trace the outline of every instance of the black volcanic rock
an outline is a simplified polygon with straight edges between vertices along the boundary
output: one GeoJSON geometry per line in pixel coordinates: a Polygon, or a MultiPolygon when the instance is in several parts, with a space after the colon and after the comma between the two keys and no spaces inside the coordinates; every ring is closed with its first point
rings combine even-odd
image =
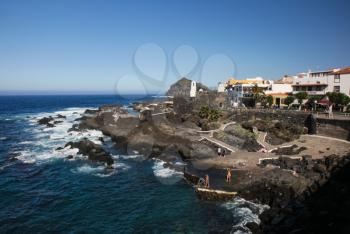
{"type": "Polygon", "coordinates": [[[47,117],[44,117],[40,119],[36,122],[38,122],[38,124],[43,125],[47,125],[52,121],[55,119],[51,116],[47,117]]]}
{"type": "MultiPolygon", "coordinates": [[[[301,176],[299,182],[300,184],[303,177],[314,182],[304,189],[303,193],[296,196],[285,197],[284,200],[275,200],[279,196],[266,195],[274,200],[271,204],[271,209],[265,211],[260,217],[262,222],[260,228],[257,232],[261,231],[264,233],[349,233],[350,229],[350,217],[348,214],[350,207],[349,197],[350,193],[350,154],[342,157],[335,155],[326,156],[325,158],[313,160],[309,159],[304,159],[300,162],[294,161],[289,161],[290,165],[288,166],[284,163],[278,164],[283,168],[296,167],[291,164],[309,164],[311,167],[304,167],[300,174],[301,176]]],[[[281,185],[270,190],[277,192],[281,191],[281,185]]],[[[261,188],[259,197],[268,191],[261,188]]]]}
{"type": "Polygon", "coordinates": [[[309,114],[306,119],[305,122],[305,128],[306,126],[308,130],[308,134],[316,134],[317,130],[316,125],[316,121],[313,115],[311,114],[309,114]]]}
{"type": "Polygon", "coordinates": [[[87,155],[88,157],[91,161],[100,162],[106,163],[108,166],[112,165],[114,161],[113,160],[112,156],[107,152],[100,146],[87,139],[77,142],[70,142],[65,145],[65,147],[70,146],[71,148],[75,148],[79,149],[79,154],[87,155]]]}

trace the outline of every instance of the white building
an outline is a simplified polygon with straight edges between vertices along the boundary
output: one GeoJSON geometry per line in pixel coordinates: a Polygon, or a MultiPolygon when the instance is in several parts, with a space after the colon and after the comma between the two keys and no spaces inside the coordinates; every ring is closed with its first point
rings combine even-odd
{"type": "Polygon", "coordinates": [[[225,92],[226,86],[226,84],[221,82],[219,82],[218,85],[217,91],[220,92],[225,92]]]}
{"type": "Polygon", "coordinates": [[[196,90],[197,92],[196,87],[196,81],[192,80],[191,83],[190,93],[190,97],[196,97],[196,90]]]}
{"type": "Polygon", "coordinates": [[[334,69],[323,71],[312,72],[310,71],[306,73],[300,73],[293,83],[293,94],[304,91],[311,95],[323,95],[329,92],[341,92],[349,96],[350,96],[350,67],[339,69],[334,69]]]}
{"type": "Polygon", "coordinates": [[[250,97],[252,94],[252,88],[256,85],[264,91],[268,90],[271,84],[273,84],[273,81],[268,80],[264,80],[264,79],[260,77],[255,77],[257,78],[250,78],[243,80],[229,80],[228,82],[229,86],[228,91],[234,106],[239,104],[242,100],[242,98],[246,97],[250,97]]]}
{"type": "Polygon", "coordinates": [[[274,97],[273,98],[273,102],[272,105],[280,106],[284,106],[285,105],[284,102],[285,98],[289,96],[293,91],[293,89],[292,84],[274,83],[275,84],[271,84],[269,88],[265,91],[265,95],[274,97]]]}

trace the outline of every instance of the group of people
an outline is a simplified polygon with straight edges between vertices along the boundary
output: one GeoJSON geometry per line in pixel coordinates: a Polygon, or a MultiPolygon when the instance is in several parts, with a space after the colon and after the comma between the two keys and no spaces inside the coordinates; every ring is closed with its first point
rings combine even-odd
{"type": "Polygon", "coordinates": [[[218,152],[218,156],[225,157],[226,151],[226,150],[219,147],[218,146],[217,154],[218,152]]]}
{"type": "MultiPolygon", "coordinates": [[[[232,174],[231,173],[231,169],[229,168],[227,168],[226,178],[226,182],[229,183],[231,183],[232,174]]],[[[209,176],[207,173],[205,176],[204,182],[204,186],[205,188],[209,188],[210,187],[209,182],[209,176]]]]}

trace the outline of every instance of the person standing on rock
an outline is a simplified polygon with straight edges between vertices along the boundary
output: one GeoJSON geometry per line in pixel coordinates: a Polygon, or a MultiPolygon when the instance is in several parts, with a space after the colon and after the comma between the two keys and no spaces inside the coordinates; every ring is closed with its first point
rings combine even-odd
{"type": "Polygon", "coordinates": [[[205,179],[205,188],[209,188],[209,176],[210,175],[206,174],[205,179]]]}
{"type": "Polygon", "coordinates": [[[219,146],[217,152],[219,157],[220,155],[221,157],[221,148],[219,146]]]}
{"type": "Polygon", "coordinates": [[[230,183],[231,181],[231,177],[232,177],[231,173],[231,169],[229,168],[227,169],[226,182],[230,183]]]}
{"type": "Polygon", "coordinates": [[[221,156],[224,157],[225,157],[226,151],[227,150],[223,149],[222,152],[221,156]]]}

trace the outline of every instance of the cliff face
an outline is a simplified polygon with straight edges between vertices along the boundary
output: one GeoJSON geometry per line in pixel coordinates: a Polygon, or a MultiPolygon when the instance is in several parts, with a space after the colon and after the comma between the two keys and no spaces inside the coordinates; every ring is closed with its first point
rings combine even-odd
{"type": "MultiPolygon", "coordinates": [[[[172,84],[166,94],[168,96],[178,96],[189,97],[190,95],[191,80],[190,80],[186,78],[179,79],[176,83],[172,84]]],[[[197,92],[199,89],[203,89],[205,91],[209,90],[207,87],[202,84],[197,82],[196,86],[197,88],[197,92]]]]}

